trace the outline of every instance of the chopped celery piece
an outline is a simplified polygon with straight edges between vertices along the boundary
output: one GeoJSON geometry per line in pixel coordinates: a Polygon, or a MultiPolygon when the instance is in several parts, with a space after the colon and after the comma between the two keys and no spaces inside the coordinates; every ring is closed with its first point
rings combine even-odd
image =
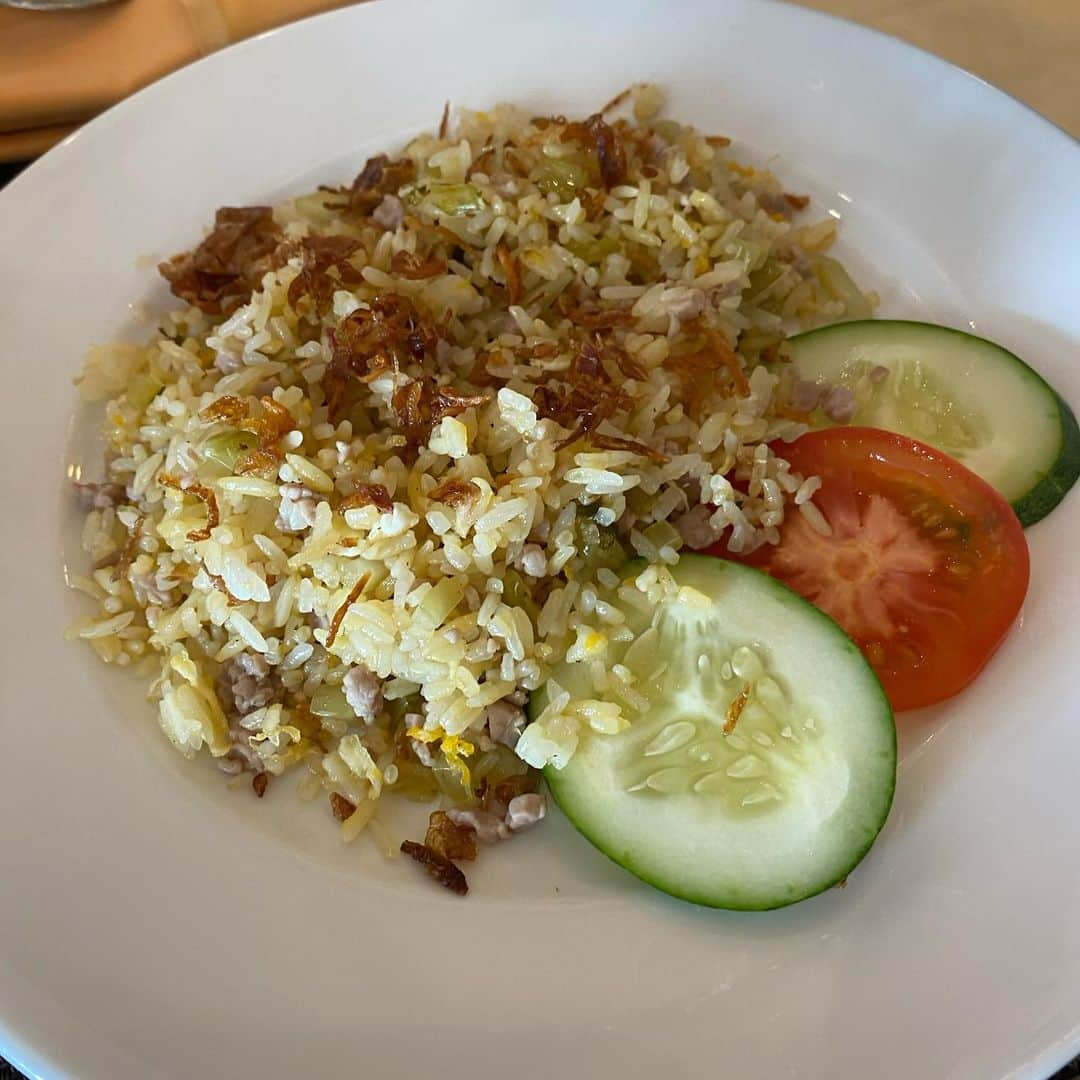
{"type": "Polygon", "coordinates": [[[567,245],[572,253],[586,262],[593,265],[601,263],[607,256],[617,251],[619,247],[618,239],[609,235],[604,235],[594,240],[585,242],[572,242],[567,245]]]}
{"type": "Polygon", "coordinates": [[[555,193],[562,201],[567,202],[574,198],[578,190],[587,185],[587,174],[582,165],[569,158],[545,158],[534,173],[534,181],[542,193],[555,193]]]}
{"type": "Polygon", "coordinates": [[[258,440],[251,432],[232,430],[214,435],[204,443],[201,449],[205,457],[216,462],[232,472],[239,458],[256,448],[258,440]]]}
{"type": "Polygon", "coordinates": [[[467,183],[457,183],[435,180],[427,180],[408,185],[400,191],[402,198],[412,206],[427,201],[441,212],[451,216],[459,216],[476,212],[484,208],[485,202],[480,192],[474,185],[467,183]]]}
{"type": "Polygon", "coordinates": [[[149,374],[141,374],[132,379],[129,383],[125,393],[128,404],[137,409],[144,410],[163,388],[163,383],[149,374]]]}
{"type": "Polygon", "coordinates": [[[313,715],[320,717],[346,720],[353,719],[355,714],[346,699],[342,687],[323,683],[314,693],[310,702],[310,710],[313,715]]]}

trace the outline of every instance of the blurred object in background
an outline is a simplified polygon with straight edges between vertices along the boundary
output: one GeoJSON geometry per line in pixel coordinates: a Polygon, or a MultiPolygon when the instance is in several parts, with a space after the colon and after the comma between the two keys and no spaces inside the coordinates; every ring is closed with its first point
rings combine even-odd
{"type": "Polygon", "coordinates": [[[172,70],[235,41],[300,18],[343,5],[347,0],[126,0],[86,8],[42,11],[0,7],[0,162],[38,155],[97,113],[172,70]]]}
{"type": "MultiPolygon", "coordinates": [[[[262,31],[349,2],[342,0],[117,0],[84,9],[32,11],[0,6],[0,161],[26,159],[42,153],[100,111],[171,70],[223,46],[262,31]]],[[[972,71],[1029,104],[1074,135],[1080,135],[1080,0],[799,0],[803,5],[847,17],[904,39],[972,71]]],[[[29,2],[51,7],[73,0],[0,0],[0,4],[29,2]]]]}
{"type": "Polygon", "coordinates": [[[107,3],[118,2],[118,0],[0,0],[0,5],[33,10],[60,10],[75,9],[96,6],[107,3]]]}
{"type": "Polygon", "coordinates": [[[1024,102],[1075,137],[1080,138],[1080,0],[796,0],[804,6],[838,15],[907,41],[968,70],[1024,102]]]}

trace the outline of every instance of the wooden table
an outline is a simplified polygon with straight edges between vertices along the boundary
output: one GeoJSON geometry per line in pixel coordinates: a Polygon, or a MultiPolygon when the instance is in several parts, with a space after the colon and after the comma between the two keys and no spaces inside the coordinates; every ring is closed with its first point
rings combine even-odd
{"type": "Polygon", "coordinates": [[[1080,139],[1080,0],[796,0],[804,6],[842,16],[903,39],[975,73],[1031,106],[1073,135],[1080,139]]]}

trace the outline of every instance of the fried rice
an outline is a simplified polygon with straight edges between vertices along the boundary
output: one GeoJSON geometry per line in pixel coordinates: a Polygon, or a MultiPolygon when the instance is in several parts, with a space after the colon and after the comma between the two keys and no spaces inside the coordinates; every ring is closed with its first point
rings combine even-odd
{"type": "Polygon", "coordinates": [[[817,480],[794,474],[776,448],[806,430],[796,385],[783,363],[789,330],[868,314],[874,303],[829,255],[837,222],[807,214],[807,199],[731,155],[727,139],[664,118],[660,91],[645,84],[583,121],[531,116],[511,106],[466,113],[409,143],[397,158],[373,157],[352,183],[265,207],[222,208],[203,242],[160,266],[182,306],[163,317],[153,341],[93,347],[78,382],[85,400],[104,401],[107,459],[103,481],[79,487],[88,510],[81,540],[93,569],[71,581],[97,605],[69,629],[109,664],[146,665],[163,732],[185,757],[209,752],[226,772],[250,774],[256,793],[292,769],[302,795],[326,794],[347,840],[377,825],[381,797],[442,800],[427,840],[439,859],[470,848],[465,833],[496,840],[544,815],[533,770],[569,761],[580,739],[623,731],[641,703],[626,668],[608,662],[610,643],[627,640],[625,607],[652,604],[680,550],[722,543],[737,552],[775,541],[786,513],[801,512],[820,527],[812,499],[817,480]],[[550,686],[544,713],[528,717],[528,698],[564,658],[588,666],[598,698],[574,703],[550,686]],[[625,583],[615,571],[636,554],[649,566],[625,583]]]}

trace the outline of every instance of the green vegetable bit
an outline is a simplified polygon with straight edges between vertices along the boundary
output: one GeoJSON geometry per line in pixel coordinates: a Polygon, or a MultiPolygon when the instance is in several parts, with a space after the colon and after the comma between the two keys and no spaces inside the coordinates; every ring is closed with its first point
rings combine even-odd
{"type": "Polygon", "coordinates": [[[564,202],[571,201],[579,190],[587,185],[587,174],[582,165],[569,158],[546,158],[536,170],[533,179],[539,189],[543,194],[554,193],[564,202]]]}
{"type": "Polygon", "coordinates": [[[408,185],[402,189],[401,196],[408,204],[415,205],[427,201],[442,213],[452,216],[458,216],[474,213],[484,208],[485,202],[479,190],[473,184],[433,180],[427,180],[408,185]]]}
{"type": "Polygon", "coordinates": [[[588,567],[593,570],[603,567],[614,569],[621,567],[627,560],[628,556],[616,537],[614,528],[599,525],[589,516],[579,516],[576,523],[577,546],[588,567]]]}
{"type": "Polygon", "coordinates": [[[238,460],[257,446],[257,439],[251,432],[232,430],[213,436],[204,443],[201,449],[205,457],[216,462],[232,472],[238,460]]]}
{"type": "Polygon", "coordinates": [[[605,235],[591,241],[581,242],[572,242],[567,245],[569,249],[575,255],[591,265],[600,264],[607,256],[616,252],[619,248],[619,241],[616,237],[605,235]]]}
{"type": "Polygon", "coordinates": [[[791,267],[768,255],[760,268],[751,272],[749,276],[749,295],[753,297],[776,283],[791,267]]]}
{"type": "Polygon", "coordinates": [[[128,404],[137,409],[144,410],[163,388],[163,383],[152,375],[144,373],[134,377],[128,385],[125,391],[125,396],[128,404]]]}
{"type": "Polygon", "coordinates": [[[351,720],[355,718],[355,714],[347,701],[343,690],[341,686],[323,683],[317,688],[312,696],[310,703],[310,710],[313,715],[323,718],[328,718],[344,720],[351,720]]]}
{"type": "Polygon", "coordinates": [[[503,600],[507,605],[524,609],[531,619],[535,622],[539,615],[540,608],[534,597],[535,590],[517,570],[511,568],[506,571],[503,577],[503,600]]]}

